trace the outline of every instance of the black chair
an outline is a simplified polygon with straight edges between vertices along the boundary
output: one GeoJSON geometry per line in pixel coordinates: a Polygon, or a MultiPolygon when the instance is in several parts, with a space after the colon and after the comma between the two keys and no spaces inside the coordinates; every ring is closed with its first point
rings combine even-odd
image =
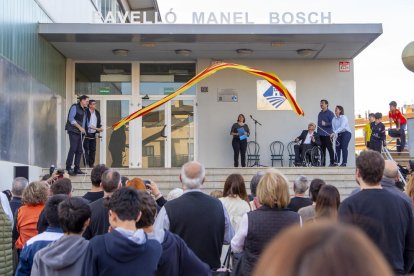
{"type": "Polygon", "coordinates": [[[318,167],[322,166],[322,151],[320,147],[318,146],[313,146],[311,149],[307,150],[303,156],[303,164],[308,167],[318,167]]]}
{"type": "Polygon", "coordinates": [[[297,143],[294,141],[292,141],[288,143],[287,147],[289,159],[289,167],[292,167],[293,163],[294,165],[295,158],[294,145],[297,143]]]}
{"type": "Polygon", "coordinates": [[[248,167],[256,165],[257,166],[259,166],[260,156],[260,148],[259,144],[253,141],[249,141],[247,145],[247,165],[248,167]]]}
{"type": "Polygon", "coordinates": [[[273,141],[270,145],[271,158],[272,166],[273,167],[274,160],[275,161],[280,161],[282,168],[283,166],[283,162],[284,146],[282,142],[278,141],[273,141]]]}

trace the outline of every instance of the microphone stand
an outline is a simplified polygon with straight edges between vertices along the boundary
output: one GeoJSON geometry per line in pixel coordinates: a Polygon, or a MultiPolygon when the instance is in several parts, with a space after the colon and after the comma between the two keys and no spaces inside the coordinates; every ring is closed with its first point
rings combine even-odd
{"type": "MultiPolygon", "coordinates": [[[[255,119],[254,118],[251,114],[250,117],[254,122],[254,126],[255,138],[254,140],[255,144],[255,153],[256,155],[257,145],[258,145],[257,142],[257,125],[263,126],[262,125],[262,124],[255,119]]],[[[250,166],[252,167],[256,166],[257,167],[261,166],[257,160],[255,160],[254,164],[250,166]]]]}

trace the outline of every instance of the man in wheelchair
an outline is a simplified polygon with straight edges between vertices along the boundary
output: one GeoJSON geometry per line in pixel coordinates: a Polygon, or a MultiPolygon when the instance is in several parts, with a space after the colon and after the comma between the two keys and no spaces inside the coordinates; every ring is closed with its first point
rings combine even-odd
{"type": "Polygon", "coordinates": [[[312,150],[313,147],[322,145],[321,144],[321,142],[320,137],[317,132],[315,132],[316,127],[316,123],[309,123],[308,126],[308,130],[303,130],[301,134],[296,139],[295,137],[295,142],[299,143],[294,146],[295,158],[295,166],[303,166],[306,159],[305,160],[305,155],[307,151],[312,150]]]}

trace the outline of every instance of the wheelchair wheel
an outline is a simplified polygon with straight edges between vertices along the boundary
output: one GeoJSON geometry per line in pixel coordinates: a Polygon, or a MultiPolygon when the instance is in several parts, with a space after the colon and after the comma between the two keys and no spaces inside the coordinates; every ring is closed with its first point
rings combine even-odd
{"type": "Polygon", "coordinates": [[[311,153],[311,158],[310,162],[312,166],[319,167],[322,165],[322,152],[320,148],[316,146],[312,148],[311,153]]]}

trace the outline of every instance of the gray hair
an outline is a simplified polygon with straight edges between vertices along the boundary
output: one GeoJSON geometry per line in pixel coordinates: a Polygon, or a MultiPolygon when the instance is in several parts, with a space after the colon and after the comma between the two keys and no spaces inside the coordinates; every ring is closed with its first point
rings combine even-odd
{"type": "Polygon", "coordinates": [[[196,161],[191,161],[184,164],[181,169],[181,173],[180,175],[181,181],[184,187],[191,190],[192,189],[198,189],[203,184],[205,176],[205,170],[204,166],[200,163],[196,161]]]}
{"type": "Polygon", "coordinates": [[[306,176],[300,175],[294,182],[293,189],[296,195],[297,194],[301,194],[305,193],[308,188],[308,180],[306,176]]]}
{"type": "Polygon", "coordinates": [[[26,178],[22,177],[18,177],[14,179],[12,185],[12,191],[11,191],[13,196],[20,197],[22,196],[24,190],[28,184],[28,180],[26,178]]]}
{"type": "Polygon", "coordinates": [[[180,188],[176,188],[172,190],[168,193],[168,194],[166,198],[168,202],[169,201],[175,199],[179,197],[183,194],[183,190],[180,188]]]}
{"type": "Polygon", "coordinates": [[[383,175],[384,176],[388,178],[394,179],[398,177],[399,175],[399,169],[397,163],[393,160],[385,160],[385,164],[384,168],[383,175]]]}
{"type": "Polygon", "coordinates": [[[262,171],[258,171],[252,178],[250,182],[250,186],[251,194],[254,196],[256,196],[256,193],[257,187],[262,177],[265,173],[262,171]]]}

